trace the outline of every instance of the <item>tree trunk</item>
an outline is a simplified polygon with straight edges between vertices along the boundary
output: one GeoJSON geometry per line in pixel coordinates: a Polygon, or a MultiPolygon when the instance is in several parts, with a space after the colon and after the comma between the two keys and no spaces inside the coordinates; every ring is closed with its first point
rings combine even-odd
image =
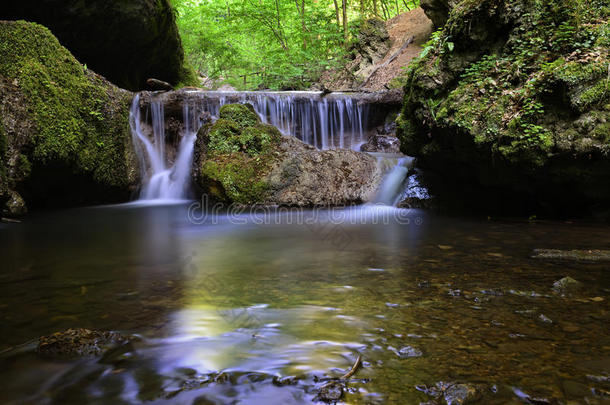
{"type": "Polygon", "coordinates": [[[342,0],[342,10],[343,24],[344,42],[347,43],[348,39],[348,33],[347,14],[347,0],[342,0]]]}
{"type": "Polygon", "coordinates": [[[301,20],[301,27],[303,44],[302,46],[303,50],[306,50],[307,46],[307,37],[306,35],[307,29],[305,21],[305,0],[301,0],[299,5],[299,0],[295,0],[295,2],[296,8],[301,20]]]}
{"type": "Polygon", "coordinates": [[[336,15],[337,25],[340,30],[341,28],[341,24],[339,10],[337,0],[333,0],[334,2],[335,11],[336,15]]]}

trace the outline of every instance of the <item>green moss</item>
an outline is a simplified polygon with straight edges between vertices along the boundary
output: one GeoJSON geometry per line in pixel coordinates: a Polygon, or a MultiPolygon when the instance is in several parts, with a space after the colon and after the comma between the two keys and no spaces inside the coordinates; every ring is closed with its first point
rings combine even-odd
{"type": "Polygon", "coordinates": [[[185,60],[183,68],[180,74],[179,80],[174,89],[179,89],[185,87],[201,87],[201,83],[194,68],[192,67],[190,63],[185,60]]]}
{"type": "Polygon", "coordinates": [[[18,21],[0,23],[0,74],[18,86],[28,101],[28,110],[36,129],[34,139],[30,139],[27,158],[36,168],[50,165],[68,167],[77,175],[89,174],[95,182],[108,186],[124,187],[128,184],[126,149],[126,143],[129,139],[128,113],[131,95],[113,87],[99,76],[87,70],[63,47],[47,28],[37,24],[18,21]]]}
{"type": "Polygon", "coordinates": [[[218,154],[236,152],[240,150],[238,139],[239,141],[240,129],[238,124],[233,121],[222,118],[219,118],[210,129],[208,135],[209,139],[208,146],[209,151],[213,154],[218,154]]]}
{"type": "Polygon", "coordinates": [[[260,123],[258,118],[251,105],[232,104],[221,107],[220,118],[212,125],[206,129],[207,155],[200,168],[200,184],[218,199],[229,202],[236,202],[244,204],[250,204],[264,201],[269,186],[264,178],[268,172],[276,150],[281,138],[281,133],[273,126],[260,123]]]}
{"type": "Polygon", "coordinates": [[[247,127],[254,126],[261,121],[260,120],[251,104],[228,104],[220,107],[219,117],[223,119],[230,120],[234,122],[241,127],[247,127]]]}
{"type": "MultiPolygon", "coordinates": [[[[580,113],[605,105],[610,95],[607,80],[609,62],[607,49],[600,45],[606,43],[608,35],[607,12],[601,5],[588,7],[582,1],[570,0],[569,5],[559,0],[546,1],[464,0],[456,4],[444,29],[434,34],[421,56],[409,68],[405,88],[404,118],[398,122],[404,152],[417,155],[428,155],[431,149],[424,146],[439,137],[448,138],[463,133],[485,152],[480,158],[491,162],[499,157],[509,162],[537,166],[545,165],[553,150],[553,121],[569,118],[570,112],[580,113]]],[[[443,145],[458,144],[449,139],[443,139],[443,145]]],[[[467,161],[471,156],[462,156],[467,161]]]]}
{"type": "Polygon", "coordinates": [[[238,153],[220,158],[218,157],[213,160],[206,160],[201,167],[201,174],[207,179],[208,187],[214,197],[223,201],[234,202],[244,204],[252,204],[264,201],[266,193],[269,188],[268,183],[261,179],[261,173],[265,168],[263,163],[259,160],[254,159],[242,153],[238,153]]]}

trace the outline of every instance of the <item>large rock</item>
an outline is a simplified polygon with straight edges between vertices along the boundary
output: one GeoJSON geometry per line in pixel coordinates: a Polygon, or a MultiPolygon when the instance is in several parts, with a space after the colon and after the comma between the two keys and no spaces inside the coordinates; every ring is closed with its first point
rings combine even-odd
{"type": "Polygon", "coordinates": [[[129,111],[132,94],[113,85],[100,76],[85,68],[63,47],[47,28],[34,23],[0,21],[0,153],[0,208],[8,200],[5,212],[12,215],[22,214],[26,208],[18,196],[20,195],[30,207],[53,206],[126,201],[138,182],[138,168],[132,147],[129,123],[129,111]]]}
{"type": "Polygon", "coordinates": [[[147,78],[156,78],[175,84],[186,79],[188,75],[184,67],[184,54],[173,11],[168,0],[4,0],[0,12],[0,19],[14,20],[19,19],[36,22],[50,28],[64,46],[68,48],[80,61],[95,71],[103,75],[118,86],[132,90],[144,89],[147,78]]]}
{"type": "MultiPolygon", "coordinates": [[[[554,0],[547,2],[488,0],[461,3],[454,8],[451,1],[436,0],[421,4],[448,5],[448,20],[441,35],[422,60],[410,66],[404,106],[400,117],[398,134],[403,152],[417,156],[420,165],[444,181],[430,185],[431,192],[449,204],[489,214],[610,217],[610,93],[607,89],[610,42],[608,38],[608,7],[594,6],[592,12],[554,0]],[[536,41],[546,44],[541,48],[536,41]]],[[[428,12],[439,23],[443,19],[428,12]]]]}
{"type": "Polygon", "coordinates": [[[274,127],[260,123],[257,115],[249,105],[232,104],[223,106],[218,121],[203,126],[198,133],[194,163],[195,176],[203,191],[215,199],[228,203],[280,205],[291,206],[309,206],[346,205],[363,202],[371,198],[382,177],[375,160],[367,154],[346,150],[331,150],[321,151],[300,141],[294,137],[284,136],[274,127]]]}
{"type": "Polygon", "coordinates": [[[435,27],[439,28],[443,26],[448,19],[451,8],[455,5],[456,1],[450,0],[421,0],[420,5],[428,17],[433,22],[435,27]]]}

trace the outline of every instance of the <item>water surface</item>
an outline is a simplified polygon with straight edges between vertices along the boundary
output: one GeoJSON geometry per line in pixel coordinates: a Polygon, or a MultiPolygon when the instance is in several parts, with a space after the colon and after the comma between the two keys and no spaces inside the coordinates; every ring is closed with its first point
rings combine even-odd
{"type": "Polygon", "coordinates": [[[353,208],[331,218],[328,212],[286,212],[273,214],[188,216],[188,204],[167,206],[131,206],[97,207],[34,215],[20,224],[0,224],[0,351],[0,387],[5,403],[240,403],[312,403],[321,384],[315,378],[340,376],[362,355],[363,363],[342,399],[348,403],[419,403],[432,399],[415,387],[449,380],[479,385],[482,404],[522,403],[521,394],[569,403],[606,403],[610,397],[610,266],[606,263],[548,262],[528,258],[533,248],[609,248],[609,227],[566,223],[534,223],[467,220],[438,217],[417,211],[353,208]],[[33,352],[36,337],[72,327],[107,329],[140,336],[132,351],[100,363],[98,359],[44,360],[33,352]],[[550,290],[554,281],[569,275],[585,284],[581,294],[560,298],[550,290]],[[290,385],[278,379],[293,376],[290,385]]]}

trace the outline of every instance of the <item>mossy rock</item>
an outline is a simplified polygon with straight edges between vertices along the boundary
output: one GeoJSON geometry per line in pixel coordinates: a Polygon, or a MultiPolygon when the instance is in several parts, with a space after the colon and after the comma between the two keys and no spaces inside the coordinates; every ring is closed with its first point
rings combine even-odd
{"type": "Polygon", "coordinates": [[[127,200],[137,181],[138,174],[137,163],[132,149],[129,116],[132,94],[114,86],[82,65],[59,42],[48,29],[38,24],[21,21],[13,22],[0,22],[0,92],[3,96],[0,101],[0,105],[7,114],[1,118],[8,148],[5,161],[9,187],[20,192],[28,204],[60,206],[93,202],[114,202],[127,200]]]}
{"type": "Polygon", "coordinates": [[[130,90],[144,90],[147,78],[155,78],[177,85],[178,83],[193,84],[193,74],[184,62],[184,53],[175,19],[175,15],[169,0],[9,0],[5,0],[0,11],[0,20],[25,20],[39,23],[49,28],[54,34],[79,60],[117,85],[130,90]]]}
{"type": "Polygon", "coordinates": [[[228,104],[221,107],[219,113],[219,118],[229,120],[234,122],[241,127],[246,127],[253,126],[260,122],[260,120],[254,109],[252,105],[248,103],[249,104],[228,104]]]}
{"type": "Polygon", "coordinates": [[[408,67],[403,109],[397,124],[403,152],[417,156],[421,165],[448,180],[431,192],[450,202],[489,212],[507,214],[590,215],[595,208],[610,204],[610,193],[603,184],[610,182],[610,146],[607,135],[608,125],[602,113],[610,102],[610,89],[608,85],[608,66],[610,62],[607,44],[610,9],[602,0],[593,0],[588,6],[575,0],[538,2],[498,0],[432,0],[421,3],[424,10],[443,27],[441,33],[425,46],[426,52],[408,67]]]}
{"type": "Polygon", "coordinates": [[[269,170],[273,155],[280,142],[281,134],[275,127],[261,123],[259,118],[250,104],[227,104],[220,109],[219,117],[214,124],[205,126],[197,133],[200,140],[199,145],[203,142],[205,151],[204,155],[196,165],[197,180],[201,187],[217,200],[228,202],[235,202],[245,204],[251,204],[264,201],[267,197],[268,185],[264,178],[269,170]]]}
{"type": "Polygon", "coordinates": [[[277,128],[260,122],[250,106],[244,105],[229,105],[224,107],[215,123],[205,125],[199,130],[195,149],[194,170],[197,183],[204,193],[216,201],[246,205],[266,204],[304,207],[346,205],[369,201],[381,180],[381,174],[375,158],[365,153],[348,150],[319,150],[291,136],[283,136],[277,128]]]}

